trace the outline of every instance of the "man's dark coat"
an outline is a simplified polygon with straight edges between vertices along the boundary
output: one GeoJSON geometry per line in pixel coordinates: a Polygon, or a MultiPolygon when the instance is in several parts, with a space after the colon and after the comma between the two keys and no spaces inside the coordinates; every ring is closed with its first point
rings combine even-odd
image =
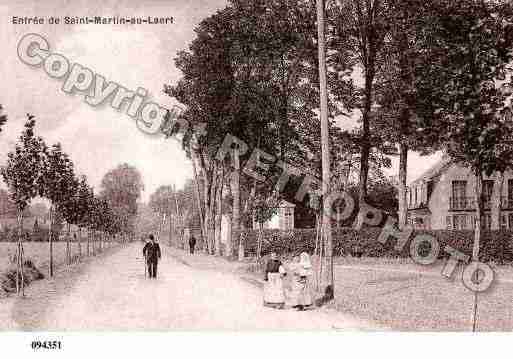
{"type": "Polygon", "coordinates": [[[161,252],[160,247],[158,243],[155,243],[147,242],[143,249],[143,254],[145,257],[147,262],[150,263],[157,263],[158,261],[161,257],[161,252]]]}

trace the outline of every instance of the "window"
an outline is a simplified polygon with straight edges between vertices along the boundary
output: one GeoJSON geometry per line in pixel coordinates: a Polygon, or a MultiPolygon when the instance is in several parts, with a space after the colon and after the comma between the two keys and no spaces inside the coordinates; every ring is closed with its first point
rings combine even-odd
{"type": "Polygon", "coordinates": [[[494,181],[492,180],[483,180],[483,186],[482,190],[484,206],[486,208],[490,208],[491,200],[492,198],[494,181]]]}
{"type": "Polygon", "coordinates": [[[483,229],[491,229],[491,214],[485,214],[482,216],[482,220],[481,227],[483,229]]]}
{"type": "Polygon", "coordinates": [[[417,187],[415,187],[415,206],[416,206],[418,202],[418,198],[417,187]]]}
{"type": "Polygon", "coordinates": [[[452,216],[446,216],[446,228],[450,230],[450,229],[454,229],[452,227],[452,216]]]}
{"type": "Polygon", "coordinates": [[[283,229],[287,230],[292,229],[293,229],[294,225],[293,218],[293,212],[292,208],[284,207],[286,208],[282,208],[283,218],[283,229]]]}
{"type": "Polygon", "coordinates": [[[492,180],[483,180],[483,190],[482,188],[483,194],[483,198],[486,200],[490,200],[492,196],[493,190],[494,181],[492,180]]]}
{"type": "Polygon", "coordinates": [[[509,229],[513,229],[513,213],[509,213],[508,217],[509,223],[509,229]]]}
{"type": "Polygon", "coordinates": [[[463,230],[467,228],[467,215],[454,215],[453,221],[453,225],[454,229],[459,230],[463,230]]]}
{"type": "Polygon", "coordinates": [[[475,215],[471,215],[470,218],[470,227],[471,229],[475,229],[476,221],[476,217],[475,215]]]}
{"type": "Polygon", "coordinates": [[[501,215],[500,228],[503,229],[507,229],[507,218],[505,214],[503,214],[501,215]]]}
{"type": "Polygon", "coordinates": [[[464,209],[467,207],[466,198],[466,189],[467,181],[453,181],[452,184],[452,191],[451,208],[454,209],[464,209]]]}
{"type": "Polygon", "coordinates": [[[456,215],[450,216],[446,216],[446,228],[449,230],[464,230],[468,229],[474,225],[474,216],[470,216],[466,214],[458,214],[456,215]]]}
{"type": "Polygon", "coordinates": [[[433,191],[434,185],[433,186],[433,181],[429,181],[427,185],[427,201],[429,201],[429,197],[430,198],[433,191]]]}
{"type": "MultiPolygon", "coordinates": [[[[513,179],[509,179],[508,182],[507,187],[508,185],[508,201],[506,205],[507,208],[513,208],[513,179]]],[[[511,225],[510,228],[512,228],[511,225]]]]}

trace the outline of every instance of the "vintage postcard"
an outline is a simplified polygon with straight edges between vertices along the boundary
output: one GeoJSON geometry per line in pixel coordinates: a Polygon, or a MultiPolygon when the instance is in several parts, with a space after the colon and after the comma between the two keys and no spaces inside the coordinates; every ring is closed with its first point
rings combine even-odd
{"type": "MultiPolygon", "coordinates": [[[[0,0],[0,132],[0,330],[6,333],[235,331],[366,332],[510,332],[513,328],[513,2],[506,0],[111,0],[74,1],[0,0]]],[[[49,335],[29,341],[32,351],[59,351],[65,343],[49,335]]]]}

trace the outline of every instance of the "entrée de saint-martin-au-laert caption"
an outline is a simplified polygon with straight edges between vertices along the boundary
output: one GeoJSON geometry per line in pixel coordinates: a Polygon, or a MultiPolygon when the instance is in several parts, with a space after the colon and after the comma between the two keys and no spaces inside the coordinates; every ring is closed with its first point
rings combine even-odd
{"type": "Polygon", "coordinates": [[[172,16],[168,17],[163,17],[145,16],[141,17],[121,16],[82,16],[84,17],[76,16],[66,16],[59,18],[52,17],[51,21],[42,17],[12,16],[12,23],[24,25],[29,24],[43,24],[47,22],[55,24],[59,23],[72,25],[79,24],[87,24],[121,25],[150,24],[174,24],[174,19],[172,16]]]}

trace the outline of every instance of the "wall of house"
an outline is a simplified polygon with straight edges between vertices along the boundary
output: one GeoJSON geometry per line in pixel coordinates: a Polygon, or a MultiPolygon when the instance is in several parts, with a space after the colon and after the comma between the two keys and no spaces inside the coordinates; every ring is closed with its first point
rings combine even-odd
{"type": "MultiPolygon", "coordinates": [[[[466,181],[465,197],[475,197],[474,193],[475,177],[468,168],[453,164],[440,175],[438,182],[434,187],[429,202],[428,207],[431,213],[431,229],[447,229],[447,216],[462,215],[467,215],[467,228],[471,230],[471,218],[475,215],[475,211],[450,211],[450,202],[452,195],[452,181],[466,181]]],[[[504,179],[501,197],[508,197],[508,180],[513,178],[513,172],[509,171],[504,174],[504,179]]],[[[494,180],[494,193],[498,192],[499,184],[496,173],[489,177],[483,175],[483,180],[494,180]]],[[[509,214],[513,211],[505,209],[501,212],[508,219],[509,214]]],[[[491,210],[484,212],[491,216],[491,210]]]]}
{"type": "MultiPolygon", "coordinates": [[[[278,208],[276,213],[267,221],[263,223],[263,229],[278,229],[285,230],[294,228],[294,206],[285,206],[278,208]]],[[[253,229],[257,229],[260,227],[256,221],[253,221],[253,229]]]]}

